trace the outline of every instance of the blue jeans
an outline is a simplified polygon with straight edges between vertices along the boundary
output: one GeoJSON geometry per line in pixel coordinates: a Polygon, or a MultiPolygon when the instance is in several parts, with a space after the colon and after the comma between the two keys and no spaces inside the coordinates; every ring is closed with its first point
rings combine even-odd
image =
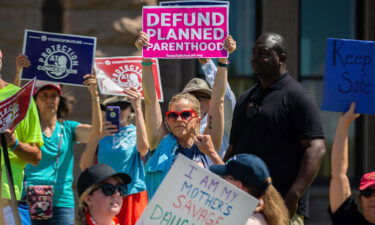
{"type": "Polygon", "coordinates": [[[32,220],[32,225],[74,225],[74,208],[60,207],[53,207],[53,217],[49,219],[45,220],[32,220]]]}

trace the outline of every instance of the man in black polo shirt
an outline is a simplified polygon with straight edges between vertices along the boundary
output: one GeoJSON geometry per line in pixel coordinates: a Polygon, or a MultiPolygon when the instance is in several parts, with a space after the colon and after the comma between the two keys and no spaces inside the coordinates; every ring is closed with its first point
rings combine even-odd
{"type": "Polygon", "coordinates": [[[255,76],[260,80],[255,86],[245,92],[238,98],[234,113],[229,147],[224,159],[228,159],[236,154],[245,153],[255,154],[265,161],[270,170],[274,185],[283,196],[292,218],[292,224],[303,224],[304,218],[308,216],[308,188],[316,176],[320,166],[325,150],[324,139],[319,112],[313,100],[302,85],[291,77],[288,73],[286,63],[287,56],[283,39],[279,34],[271,33],[265,33],[258,38],[253,49],[252,66],[255,76]]]}

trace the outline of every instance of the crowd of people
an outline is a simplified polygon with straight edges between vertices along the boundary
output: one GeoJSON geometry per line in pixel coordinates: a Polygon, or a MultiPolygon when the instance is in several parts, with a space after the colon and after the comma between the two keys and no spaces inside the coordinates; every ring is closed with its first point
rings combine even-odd
{"type": "MultiPolygon", "coordinates": [[[[211,59],[199,59],[206,79],[191,79],[182,90],[171,98],[164,119],[157,97],[151,59],[142,58],[142,80],[144,107],[143,112],[140,92],[133,88],[123,90],[127,97],[109,96],[100,99],[95,74],[84,75],[85,83],[91,96],[92,118],[91,125],[68,120],[74,97],[64,94],[59,84],[38,81],[26,118],[13,130],[5,130],[4,135],[8,146],[14,180],[14,187],[18,201],[25,198],[30,204],[28,192],[39,185],[48,185],[53,189],[52,212],[47,218],[22,216],[22,224],[65,224],[134,225],[170,169],[178,154],[183,154],[200,166],[210,170],[260,201],[253,214],[250,211],[246,225],[301,225],[309,218],[308,210],[309,188],[316,176],[325,152],[324,136],[318,108],[304,87],[289,74],[287,68],[287,53],[283,37],[275,33],[264,33],[254,43],[251,65],[258,82],[236,99],[227,81],[229,62],[227,58],[219,58],[216,65],[211,59]],[[87,143],[79,164],[82,172],[77,181],[78,208],[74,209],[73,171],[74,157],[74,143],[87,143]],[[105,119],[105,109],[115,106],[120,108],[120,128],[105,119]]],[[[330,207],[328,211],[334,225],[355,224],[375,224],[375,172],[364,173],[359,186],[359,195],[353,197],[347,175],[348,161],[348,127],[359,115],[354,113],[355,102],[348,111],[340,117],[332,149],[331,166],[332,173],[329,194],[330,207]]],[[[8,83],[0,78],[0,100],[4,100],[19,90],[21,69],[32,65],[25,54],[16,58],[16,75],[13,84],[8,83]]],[[[10,206],[9,185],[2,160],[1,193],[0,208],[10,206]]],[[[224,41],[224,48],[230,53],[236,50],[236,42],[229,35],[224,41]]],[[[149,44],[147,34],[141,31],[135,45],[139,49],[149,44]]],[[[1,219],[7,218],[5,211],[1,210],[1,219]]],[[[2,56],[0,52],[0,71],[2,64],[2,56]]]]}

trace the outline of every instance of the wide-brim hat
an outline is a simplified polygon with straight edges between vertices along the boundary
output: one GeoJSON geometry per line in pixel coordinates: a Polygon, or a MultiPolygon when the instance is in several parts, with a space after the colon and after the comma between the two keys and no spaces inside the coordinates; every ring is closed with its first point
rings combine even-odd
{"type": "Polygon", "coordinates": [[[209,85],[205,80],[198,78],[193,78],[186,84],[182,92],[183,93],[200,92],[202,92],[210,96],[211,96],[212,92],[212,90],[209,85]]]}
{"type": "Polygon", "coordinates": [[[62,94],[62,90],[60,85],[56,83],[43,81],[37,81],[35,85],[34,92],[33,96],[37,96],[36,95],[41,89],[46,88],[53,88],[57,90],[60,97],[62,94]]]}
{"type": "Polygon", "coordinates": [[[102,182],[109,178],[114,177],[118,177],[122,180],[124,184],[128,184],[130,183],[132,179],[131,178],[128,174],[120,172],[118,173],[114,171],[112,167],[111,167],[106,164],[100,163],[86,169],[86,170],[81,173],[78,179],[77,184],[77,189],[79,198],[89,187],[102,182]]]}

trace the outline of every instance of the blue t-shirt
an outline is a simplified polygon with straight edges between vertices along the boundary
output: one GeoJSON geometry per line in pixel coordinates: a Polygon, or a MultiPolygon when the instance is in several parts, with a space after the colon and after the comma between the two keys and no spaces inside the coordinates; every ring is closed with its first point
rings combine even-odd
{"type": "Polygon", "coordinates": [[[193,161],[199,163],[203,163],[204,167],[207,168],[208,166],[208,161],[204,153],[201,152],[197,146],[197,145],[194,144],[191,148],[184,148],[179,145],[176,151],[176,157],[178,154],[182,154],[184,155],[193,161]]]}
{"type": "Polygon", "coordinates": [[[143,164],[141,160],[139,152],[138,153],[136,144],[137,140],[136,133],[136,128],[133,124],[120,128],[120,132],[117,133],[112,136],[107,136],[101,139],[99,143],[98,158],[98,163],[104,163],[110,166],[117,172],[123,172],[128,174],[132,177],[132,182],[128,186],[128,194],[133,194],[141,192],[146,190],[145,180],[145,173],[143,164]]]}
{"type": "Polygon", "coordinates": [[[61,122],[56,122],[55,128],[50,138],[43,135],[44,144],[41,148],[42,154],[42,158],[37,166],[27,165],[25,169],[25,182],[26,186],[37,185],[54,185],[53,206],[74,208],[74,198],[72,186],[73,184],[73,171],[74,161],[73,146],[75,142],[75,132],[76,128],[80,123],[73,121],[64,121],[62,126],[61,122]],[[60,154],[58,162],[56,165],[56,161],[58,150],[60,154]],[[57,168],[57,178],[56,175],[56,166],[57,168]],[[60,151],[59,148],[59,142],[60,144],[60,151]],[[54,184],[56,177],[56,183],[54,184]]]}

